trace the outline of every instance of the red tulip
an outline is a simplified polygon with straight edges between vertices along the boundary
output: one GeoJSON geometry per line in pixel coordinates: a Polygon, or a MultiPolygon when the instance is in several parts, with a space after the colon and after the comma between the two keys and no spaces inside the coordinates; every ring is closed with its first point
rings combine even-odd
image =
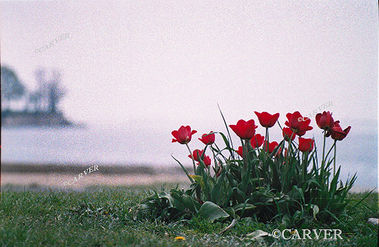
{"type": "Polygon", "coordinates": [[[260,147],[263,144],[264,140],[264,136],[263,136],[259,134],[255,134],[257,135],[253,135],[255,136],[251,138],[250,143],[253,149],[260,147]]]}
{"type": "Polygon", "coordinates": [[[340,141],[344,139],[347,135],[349,132],[351,128],[351,126],[349,126],[344,130],[343,131],[339,124],[340,122],[341,121],[336,121],[333,126],[332,129],[331,128],[329,132],[327,132],[327,136],[331,135],[332,139],[340,141]]]}
{"type": "Polygon", "coordinates": [[[177,130],[172,131],[172,134],[174,138],[173,137],[172,142],[178,142],[181,144],[186,144],[190,142],[193,134],[197,133],[196,129],[191,131],[191,127],[189,126],[182,126],[177,130]]]}
{"type": "Polygon", "coordinates": [[[292,142],[294,140],[296,135],[290,128],[284,127],[282,131],[283,136],[286,141],[290,141],[290,138],[292,142]]]}
{"type": "Polygon", "coordinates": [[[208,134],[203,134],[201,139],[200,137],[199,140],[203,142],[206,145],[210,145],[214,143],[215,141],[215,135],[212,131],[208,134]]]}
{"type": "MultiPolygon", "coordinates": [[[[275,141],[274,141],[268,144],[268,152],[271,153],[275,150],[274,149],[278,146],[278,143],[275,141]]],[[[263,148],[266,152],[267,148],[267,141],[266,141],[263,147],[263,148]]]]}
{"type": "Polygon", "coordinates": [[[314,140],[310,138],[303,138],[299,137],[299,145],[298,149],[302,152],[308,152],[312,151],[314,144],[314,140]]]}
{"type": "Polygon", "coordinates": [[[332,128],[334,124],[334,121],[332,115],[328,110],[328,112],[324,111],[323,113],[318,113],[316,116],[316,122],[319,128],[326,130],[328,130],[332,128]]]}
{"type": "Polygon", "coordinates": [[[285,122],[285,126],[286,125],[291,128],[291,130],[299,136],[303,136],[306,132],[307,131],[313,129],[313,127],[309,126],[309,125],[311,121],[310,119],[306,117],[302,117],[302,115],[297,111],[293,113],[287,113],[287,118],[289,120],[285,122]]]}
{"type": "Polygon", "coordinates": [[[211,165],[211,160],[209,156],[205,156],[203,161],[205,165],[206,167],[207,165],[207,167],[211,165]]]}
{"type": "Polygon", "coordinates": [[[229,125],[232,130],[242,139],[250,139],[254,136],[255,132],[255,129],[259,126],[256,126],[254,120],[245,121],[243,120],[239,120],[236,125],[229,125]]]}
{"type": "Polygon", "coordinates": [[[199,161],[202,156],[203,156],[203,152],[205,151],[197,149],[195,150],[194,150],[192,155],[188,155],[188,157],[192,159],[192,156],[195,161],[199,161]]]}
{"type": "MultiPolygon", "coordinates": [[[[206,167],[207,167],[211,165],[211,160],[209,156],[205,156],[203,162],[206,167]]],[[[200,161],[197,163],[195,164],[200,165],[200,161]]]]}
{"type": "Polygon", "coordinates": [[[243,148],[244,147],[240,146],[239,145],[238,150],[235,151],[238,153],[242,158],[243,156],[243,148]]]}
{"type": "Polygon", "coordinates": [[[273,126],[277,121],[279,117],[279,113],[274,114],[272,115],[266,112],[264,112],[260,113],[255,111],[255,113],[257,116],[261,125],[266,128],[269,128],[273,126]]]}

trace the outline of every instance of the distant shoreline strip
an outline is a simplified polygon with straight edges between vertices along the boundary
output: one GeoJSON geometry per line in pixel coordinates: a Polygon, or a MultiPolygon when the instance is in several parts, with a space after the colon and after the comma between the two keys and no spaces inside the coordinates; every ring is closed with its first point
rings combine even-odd
{"type": "MultiPolygon", "coordinates": [[[[14,163],[1,163],[1,173],[36,173],[51,174],[55,173],[64,174],[76,174],[81,172],[86,169],[90,165],[96,165],[94,164],[36,164],[14,163]]],[[[100,168],[98,173],[103,174],[144,174],[153,175],[165,173],[166,174],[176,174],[181,172],[181,167],[156,167],[144,165],[115,165],[97,164],[100,168]]]]}

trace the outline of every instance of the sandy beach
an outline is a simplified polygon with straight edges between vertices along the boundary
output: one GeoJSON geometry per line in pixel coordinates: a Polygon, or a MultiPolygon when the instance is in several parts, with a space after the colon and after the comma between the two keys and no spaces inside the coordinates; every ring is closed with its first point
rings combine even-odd
{"type": "Polygon", "coordinates": [[[89,186],[101,185],[112,186],[124,186],[147,185],[162,183],[179,183],[188,182],[186,176],[169,174],[157,174],[153,175],[145,174],[132,174],[114,175],[92,174],[86,175],[75,181],[75,175],[61,174],[27,173],[29,174],[21,173],[2,173],[1,182],[2,186],[9,184],[16,185],[38,185],[50,187],[83,188],[89,186]]]}
{"type": "MultiPolygon", "coordinates": [[[[92,186],[132,186],[162,184],[177,184],[189,183],[188,179],[180,167],[151,167],[139,165],[130,166],[122,165],[94,165],[90,166],[69,164],[68,165],[46,164],[12,164],[2,164],[1,169],[1,186],[11,185],[26,186],[37,186],[55,188],[63,188],[79,190],[92,186]]],[[[353,192],[363,192],[371,190],[369,189],[360,187],[356,185],[350,190],[353,192]]],[[[193,169],[186,167],[189,172],[193,169]]]]}
{"type": "Polygon", "coordinates": [[[140,166],[118,166],[94,165],[90,166],[76,165],[30,164],[2,164],[1,171],[1,185],[20,185],[22,186],[35,185],[58,188],[73,188],[77,189],[92,186],[126,186],[147,185],[169,183],[183,183],[189,180],[180,169],[174,168],[155,168],[140,166]]]}

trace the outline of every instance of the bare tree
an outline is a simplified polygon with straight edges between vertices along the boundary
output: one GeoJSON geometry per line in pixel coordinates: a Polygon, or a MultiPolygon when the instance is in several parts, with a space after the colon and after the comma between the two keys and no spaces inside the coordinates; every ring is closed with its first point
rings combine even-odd
{"type": "Polygon", "coordinates": [[[45,75],[46,73],[44,69],[37,69],[35,72],[35,76],[37,84],[37,88],[35,92],[31,93],[30,98],[30,99],[33,103],[36,110],[37,111],[43,111],[46,109],[47,101],[45,96],[46,94],[46,82],[45,75]]]}
{"type": "Polygon", "coordinates": [[[11,101],[21,99],[24,95],[26,90],[24,86],[18,78],[18,77],[15,72],[11,69],[5,66],[1,66],[1,96],[5,105],[5,109],[9,109],[9,105],[11,101]]]}
{"type": "Polygon", "coordinates": [[[38,86],[37,90],[31,94],[30,93],[29,101],[35,105],[35,108],[41,111],[47,111],[53,113],[58,112],[58,106],[59,102],[63,97],[65,93],[64,89],[61,85],[61,74],[56,70],[52,71],[49,79],[46,79],[47,72],[43,69],[38,69],[35,73],[36,79],[38,86]]]}
{"type": "Polygon", "coordinates": [[[37,112],[41,110],[41,107],[40,107],[42,95],[41,94],[37,89],[36,91],[29,93],[27,106],[26,107],[28,110],[31,106],[31,110],[34,112],[37,112]]]}
{"type": "Polygon", "coordinates": [[[58,71],[54,70],[52,73],[52,77],[48,84],[48,96],[49,108],[49,112],[53,113],[57,112],[57,106],[59,102],[63,97],[65,93],[65,91],[61,86],[61,75],[58,71]]]}

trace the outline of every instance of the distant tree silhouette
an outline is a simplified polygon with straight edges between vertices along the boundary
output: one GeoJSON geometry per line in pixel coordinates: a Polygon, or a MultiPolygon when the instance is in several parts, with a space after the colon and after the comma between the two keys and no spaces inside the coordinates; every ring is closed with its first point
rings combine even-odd
{"type": "Polygon", "coordinates": [[[19,79],[16,73],[10,68],[6,66],[1,66],[1,95],[5,108],[5,110],[9,110],[10,104],[11,101],[21,99],[24,95],[26,90],[24,86],[20,80],[19,79]]]}
{"type": "Polygon", "coordinates": [[[57,111],[57,106],[59,102],[63,97],[65,93],[64,89],[62,88],[60,84],[61,82],[61,74],[57,71],[53,71],[51,80],[49,81],[48,86],[48,99],[49,105],[48,103],[49,108],[49,112],[56,113],[57,111]]]}
{"type": "Polygon", "coordinates": [[[10,68],[5,66],[1,66],[1,87],[2,107],[2,111],[10,110],[11,102],[15,100],[18,100],[25,96],[25,110],[35,112],[46,112],[55,113],[59,112],[58,105],[65,94],[65,89],[61,85],[61,75],[59,71],[55,70],[52,71],[48,74],[45,69],[37,69],[35,72],[35,76],[37,84],[37,89],[29,93],[19,79],[16,73],[10,68]]]}
{"type": "Polygon", "coordinates": [[[34,105],[34,109],[38,111],[45,111],[53,113],[56,113],[58,110],[57,106],[59,102],[63,97],[65,93],[65,91],[61,85],[61,74],[56,70],[52,71],[50,79],[46,79],[46,71],[43,69],[38,69],[35,73],[36,80],[38,85],[38,87],[36,91],[30,94],[29,99],[30,103],[34,105]]]}
{"type": "Polygon", "coordinates": [[[35,91],[30,93],[29,94],[28,101],[26,105],[26,108],[27,110],[31,108],[31,111],[36,112],[41,111],[41,106],[40,108],[41,100],[42,96],[38,90],[35,91]]]}
{"type": "Polygon", "coordinates": [[[45,111],[47,102],[46,101],[46,96],[45,98],[46,92],[46,85],[45,74],[46,74],[44,69],[37,69],[35,72],[35,76],[37,84],[37,89],[33,92],[30,95],[30,99],[34,104],[34,108],[38,111],[45,111]]]}

